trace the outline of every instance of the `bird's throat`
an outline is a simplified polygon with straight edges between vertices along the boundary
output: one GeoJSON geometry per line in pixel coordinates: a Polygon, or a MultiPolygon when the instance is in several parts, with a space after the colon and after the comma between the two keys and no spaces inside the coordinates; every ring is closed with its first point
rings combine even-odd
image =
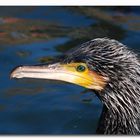
{"type": "MultiPolygon", "coordinates": [[[[133,135],[140,134],[139,127],[138,129],[139,119],[139,114],[136,110],[136,107],[140,107],[135,105],[136,104],[131,103],[131,106],[127,107],[129,106],[124,105],[124,103],[119,100],[120,99],[116,97],[115,96],[113,101],[113,94],[114,93],[110,93],[112,96],[108,96],[107,94],[103,93],[101,93],[101,95],[100,99],[102,100],[103,104],[102,114],[101,115],[98,126],[96,133],[99,134],[110,134],[115,135],[113,134],[128,135],[133,135]],[[120,101],[120,103],[118,102],[120,101]],[[115,103],[116,101],[116,105],[115,103]]],[[[117,93],[121,95],[121,91],[120,89],[120,93],[117,93]]],[[[131,98],[130,101],[132,100],[131,98]]],[[[124,92],[123,94],[125,94],[124,92]]]]}

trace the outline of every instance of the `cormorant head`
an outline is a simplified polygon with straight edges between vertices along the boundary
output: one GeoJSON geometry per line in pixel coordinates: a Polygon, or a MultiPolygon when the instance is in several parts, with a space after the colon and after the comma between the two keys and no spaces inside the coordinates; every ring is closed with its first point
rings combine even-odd
{"type": "Polygon", "coordinates": [[[114,124],[117,128],[117,124],[119,123],[119,127],[126,128],[121,130],[128,131],[128,133],[135,133],[135,130],[139,131],[137,124],[137,120],[140,116],[140,93],[140,64],[137,56],[134,52],[129,50],[126,46],[115,40],[104,38],[98,38],[87,42],[77,47],[66,53],[64,58],[59,60],[55,63],[47,65],[37,66],[22,66],[15,69],[11,74],[11,78],[33,78],[48,79],[59,80],[68,82],[82,86],[86,88],[94,90],[105,105],[108,109],[109,113],[110,124],[113,124],[110,127],[114,129],[114,124]]]}
{"type": "Polygon", "coordinates": [[[128,69],[130,69],[129,72],[134,70],[133,64],[138,62],[136,61],[138,61],[135,54],[134,53],[129,51],[124,45],[115,40],[111,40],[106,38],[99,38],[87,42],[73,49],[67,53],[66,53],[64,58],[59,60],[57,63],[48,65],[36,66],[22,66],[17,68],[11,73],[11,77],[14,78],[32,78],[49,79],[65,81],[79,85],[89,89],[92,89],[99,92],[104,91],[108,84],[112,88],[114,84],[118,85],[121,79],[122,82],[124,76],[130,76],[127,70],[128,69]]]}

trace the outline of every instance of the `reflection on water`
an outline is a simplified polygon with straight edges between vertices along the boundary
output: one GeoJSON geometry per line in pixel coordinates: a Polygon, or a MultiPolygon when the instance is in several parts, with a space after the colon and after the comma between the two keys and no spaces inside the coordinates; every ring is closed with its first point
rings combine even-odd
{"type": "Polygon", "coordinates": [[[39,80],[32,79],[12,80],[9,79],[10,72],[15,66],[26,64],[35,64],[47,62],[54,59],[57,56],[61,55],[66,51],[74,47],[79,44],[96,37],[107,37],[116,39],[122,42],[138,52],[140,43],[139,40],[140,33],[139,24],[140,24],[139,7],[123,7],[119,8],[115,7],[0,7],[0,40],[1,44],[0,49],[0,66],[1,64],[0,78],[0,134],[94,134],[96,130],[102,108],[102,104],[92,91],[86,91],[83,87],[57,81],[39,80]]]}

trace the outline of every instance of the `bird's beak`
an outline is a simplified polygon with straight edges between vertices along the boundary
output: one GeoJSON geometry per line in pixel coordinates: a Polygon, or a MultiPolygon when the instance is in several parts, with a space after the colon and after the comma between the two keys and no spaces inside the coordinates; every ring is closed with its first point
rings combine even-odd
{"type": "Polygon", "coordinates": [[[95,72],[88,70],[88,69],[85,63],[76,63],[64,64],[56,63],[54,64],[38,66],[22,66],[18,67],[14,70],[12,72],[10,76],[12,77],[10,78],[31,78],[46,79],[59,80],[75,84],[91,89],[97,90],[101,90],[105,87],[106,83],[106,78],[105,78],[102,76],[101,76],[95,72]],[[76,70],[76,67],[79,65],[84,65],[86,69],[84,72],[80,72],[76,70]]]}

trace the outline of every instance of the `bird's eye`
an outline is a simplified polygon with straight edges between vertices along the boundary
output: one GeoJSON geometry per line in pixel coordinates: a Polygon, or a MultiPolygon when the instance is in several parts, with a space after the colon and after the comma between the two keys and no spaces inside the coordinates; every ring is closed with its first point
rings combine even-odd
{"type": "Polygon", "coordinates": [[[79,72],[84,72],[86,69],[86,67],[82,65],[80,65],[76,67],[76,70],[79,72]]]}

